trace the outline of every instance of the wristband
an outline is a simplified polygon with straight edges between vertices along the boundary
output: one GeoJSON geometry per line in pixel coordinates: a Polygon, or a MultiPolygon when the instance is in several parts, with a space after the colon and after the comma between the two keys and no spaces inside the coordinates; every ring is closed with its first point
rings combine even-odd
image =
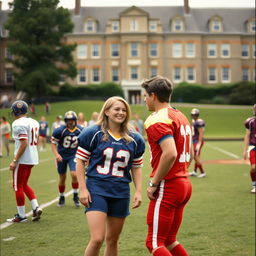
{"type": "Polygon", "coordinates": [[[149,182],[149,187],[158,187],[158,184],[154,184],[151,179],[149,182]]]}
{"type": "Polygon", "coordinates": [[[18,161],[15,159],[13,159],[13,162],[16,163],[18,161]]]}

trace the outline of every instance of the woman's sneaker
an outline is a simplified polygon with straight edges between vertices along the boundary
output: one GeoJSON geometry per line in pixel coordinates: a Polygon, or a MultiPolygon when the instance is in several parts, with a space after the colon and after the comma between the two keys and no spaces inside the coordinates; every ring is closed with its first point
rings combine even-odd
{"type": "Polygon", "coordinates": [[[19,216],[21,215],[17,214],[12,218],[6,220],[8,221],[6,222],[15,223],[27,222],[27,217],[23,217],[23,218],[19,216]]]}

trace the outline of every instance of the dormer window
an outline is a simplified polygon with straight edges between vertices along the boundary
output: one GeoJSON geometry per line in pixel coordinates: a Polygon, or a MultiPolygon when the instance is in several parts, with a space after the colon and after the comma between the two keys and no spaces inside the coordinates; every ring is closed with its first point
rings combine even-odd
{"type": "Polygon", "coordinates": [[[215,17],[210,20],[209,27],[210,32],[222,32],[223,30],[222,18],[217,16],[218,17],[215,17]]]}
{"type": "Polygon", "coordinates": [[[119,21],[112,21],[112,32],[119,32],[119,21]]]}
{"type": "Polygon", "coordinates": [[[184,31],[184,22],[182,18],[179,17],[172,20],[172,31],[175,32],[180,32],[184,31]]]}
{"type": "Polygon", "coordinates": [[[133,19],[132,20],[130,24],[131,31],[134,32],[138,31],[138,24],[137,20],[133,19]]]}
{"type": "Polygon", "coordinates": [[[149,21],[149,31],[152,32],[156,32],[157,30],[157,21],[149,21]]]}
{"type": "Polygon", "coordinates": [[[87,19],[84,23],[84,31],[90,33],[96,32],[97,28],[97,24],[96,21],[90,18],[91,19],[87,19]]]}

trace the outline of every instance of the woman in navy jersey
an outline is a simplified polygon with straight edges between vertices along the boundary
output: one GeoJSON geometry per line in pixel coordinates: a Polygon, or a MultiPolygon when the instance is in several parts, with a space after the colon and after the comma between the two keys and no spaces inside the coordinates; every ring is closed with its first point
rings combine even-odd
{"type": "Polygon", "coordinates": [[[76,169],[80,192],[80,201],[85,207],[86,216],[90,233],[90,240],[85,250],[85,256],[99,255],[100,249],[105,239],[106,243],[104,256],[114,256],[118,255],[118,240],[126,218],[129,214],[130,190],[129,183],[133,180],[135,187],[135,192],[133,198],[133,208],[139,207],[141,203],[141,192],[142,176],[141,172],[142,162],[142,158],[145,148],[145,144],[141,135],[129,128],[130,110],[128,103],[122,97],[110,97],[104,104],[100,113],[97,123],[84,129],[78,138],[78,149],[76,155],[76,169]],[[85,167],[87,168],[85,176],[85,167]]]}

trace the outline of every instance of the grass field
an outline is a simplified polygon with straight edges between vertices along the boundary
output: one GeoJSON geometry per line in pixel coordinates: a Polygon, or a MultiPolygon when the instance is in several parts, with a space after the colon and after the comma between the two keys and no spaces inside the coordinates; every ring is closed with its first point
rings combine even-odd
{"type": "MultiPolygon", "coordinates": [[[[205,162],[205,168],[207,175],[206,179],[191,178],[193,185],[193,195],[186,208],[183,223],[177,239],[186,247],[190,256],[250,256],[255,255],[255,196],[250,193],[251,185],[249,173],[249,165],[242,161],[243,141],[224,142],[216,141],[207,141],[203,149],[202,157],[205,162]],[[220,164],[215,160],[227,160],[228,164],[220,164]]],[[[11,173],[8,168],[11,157],[1,157],[0,172],[0,220],[1,228],[0,255],[7,256],[17,255],[22,256],[77,256],[82,255],[89,238],[87,226],[82,208],[76,209],[73,204],[71,195],[67,198],[65,207],[57,208],[56,202],[50,203],[58,197],[57,185],[58,177],[55,167],[53,154],[48,143],[46,152],[40,152],[40,164],[33,169],[29,184],[35,189],[39,202],[43,207],[47,202],[49,206],[45,208],[40,222],[32,223],[30,215],[28,223],[16,224],[3,228],[6,219],[16,213],[15,199],[11,184],[12,180],[11,173]]],[[[232,106],[228,108],[219,105],[205,106],[197,106],[201,112],[201,116],[206,122],[205,137],[210,138],[243,138],[245,130],[243,124],[244,120],[252,114],[250,106],[232,106]]],[[[144,156],[143,181],[143,204],[139,209],[131,210],[131,214],[127,219],[120,241],[120,256],[144,256],[149,255],[144,245],[147,228],[145,220],[148,202],[145,192],[149,177],[150,169],[148,148],[144,156]]],[[[89,121],[92,111],[100,111],[103,102],[83,101],[72,101],[74,102],[51,103],[52,110],[47,119],[51,125],[56,115],[63,114],[68,110],[83,111],[89,121]]],[[[145,110],[145,106],[132,106],[132,111],[138,112],[144,120],[149,113],[145,110]]],[[[190,118],[190,112],[194,105],[174,104],[190,118]]],[[[35,119],[39,120],[40,116],[44,114],[42,105],[36,105],[37,114],[35,119]]],[[[70,178],[68,176],[66,192],[71,191],[70,178]]],[[[26,213],[32,209],[26,200],[26,213]]],[[[8,110],[1,110],[1,115],[8,116],[8,110]]],[[[11,152],[13,152],[13,144],[11,144],[11,152]]]]}

